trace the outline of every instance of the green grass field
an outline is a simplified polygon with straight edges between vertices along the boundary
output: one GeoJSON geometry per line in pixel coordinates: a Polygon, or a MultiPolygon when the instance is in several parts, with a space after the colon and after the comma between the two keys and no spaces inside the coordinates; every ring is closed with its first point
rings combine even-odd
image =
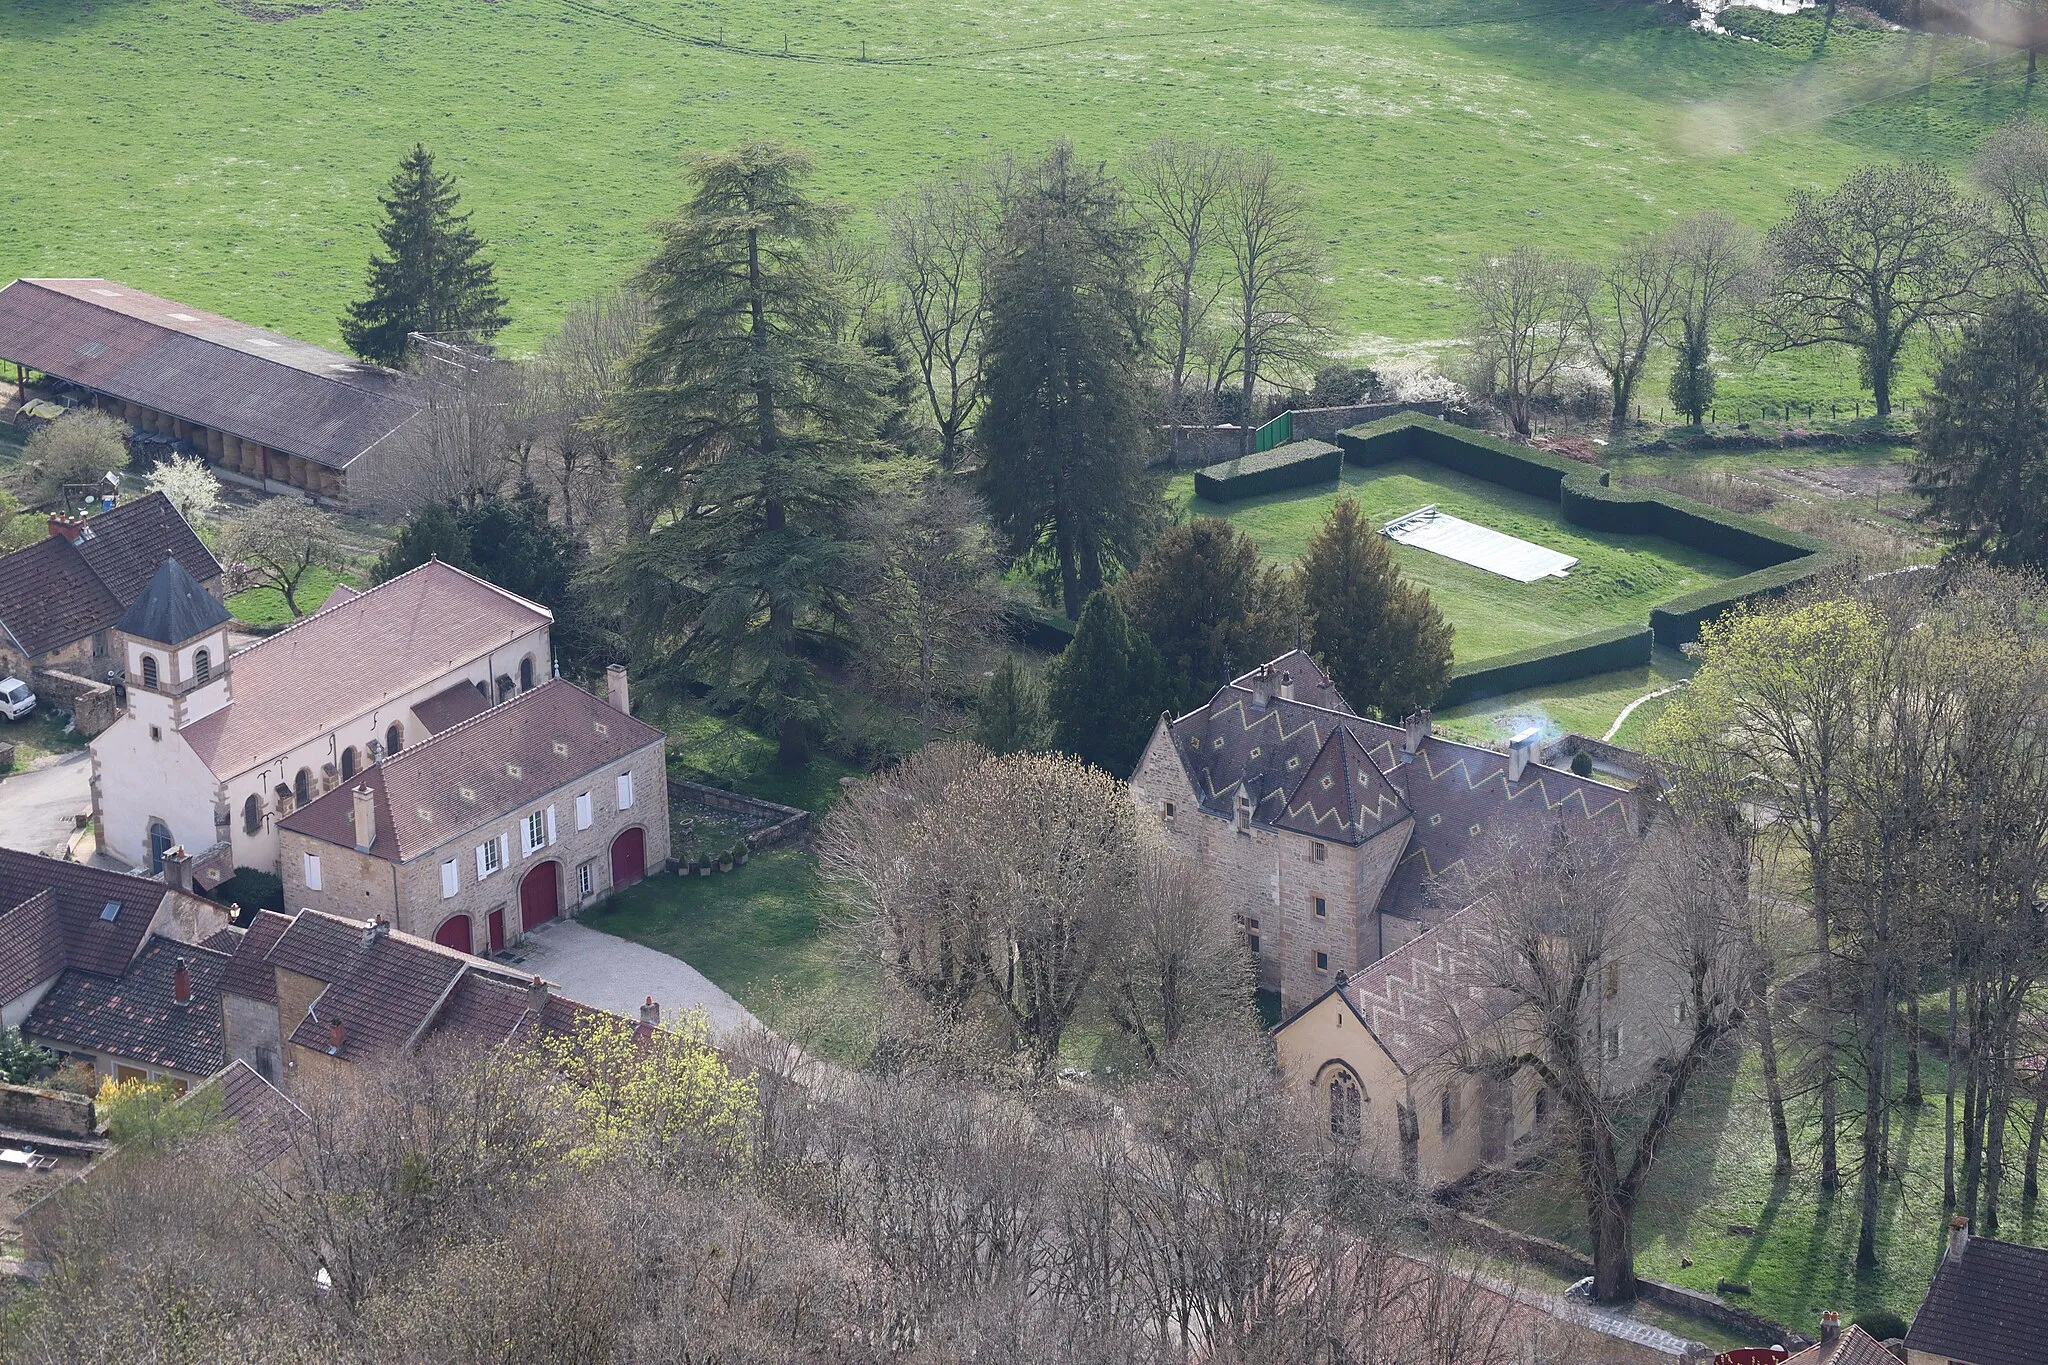
{"type": "MultiPolygon", "coordinates": [[[[1697,667],[1678,651],[1657,647],[1649,665],[1607,673],[1567,683],[1475,701],[1437,712],[1434,719],[1438,730],[1460,737],[1502,742],[1532,725],[1542,728],[1547,738],[1570,731],[1601,739],[1630,703],[1691,676],[1697,667]]],[[[1638,749],[1648,725],[1671,699],[1667,696],[1648,701],[1633,710],[1612,742],[1638,749]]]]}
{"type": "MultiPolygon", "coordinates": [[[[267,586],[246,589],[227,598],[225,604],[238,621],[248,625],[262,627],[283,627],[296,619],[279,590],[267,586]]],[[[347,582],[354,585],[360,582],[357,576],[345,573],[338,576],[324,569],[315,568],[308,571],[294,595],[301,615],[311,614],[323,605],[337,584],[347,582]]]]}
{"type": "Polygon", "coordinates": [[[1745,573],[1741,565],[1658,538],[1593,533],[1565,524],[1556,503],[1419,461],[1402,461],[1366,469],[1345,465],[1338,486],[1292,490],[1227,504],[1210,504],[1193,498],[1191,473],[1176,474],[1168,483],[1168,502],[1193,514],[1225,516],[1254,538],[1272,559],[1291,562],[1300,555],[1338,496],[1357,498],[1363,514],[1377,524],[1434,502],[1447,512],[1580,558],[1567,577],[1524,584],[1420,549],[1396,545],[1393,552],[1405,577],[1425,587],[1454,628],[1454,655],[1463,663],[1626,622],[1648,623],[1649,608],[1674,596],[1745,573]]]}
{"type": "MultiPolygon", "coordinates": [[[[423,139],[458,176],[511,297],[514,349],[533,345],[573,300],[614,283],[649,250],[648,225],[678,203],[680,158],[758,136],[800,143],[820,161],[824,187],[865,211],[930,174],[1067,135],[1088,155],[1113,159],[1158,134],[1224,134],[1274,153],[1316,201],[1329,268],[1336,347],[1387,358],[1458,335],[1457,276],[1477,259],[1523,241],[1592,254],[1624,235],[1706,207],[1767,223],[1793,187],[1830,185],[1865,158],[1926,155],[1958,165],[1987,129],[2027,108],[2023,58],[1968,43],[1819,20],[1733,12],[1729,22],[1757,41],[1691,32],[1664,5],[1480,0],[1164,0],[1141,7],[1078,6],[1042,0],[976,7],[949,0],[800,0],[778,7],[718,0],[351,0],[327,5],[270,0],[0,0],[0,184],[0,276],[101,274],[330,345],[372,248],[377,194],[404,149],[423,139]]],[[[1819,354],[1779,360],[1724,380],[1721,403],[1854,394],[1853,364],[1819,354]]]]}
{"type": "MultiPolygon", "coordinates": [[[[1803,1331],[1830,1307],[1845,1316],[1885,1307],[1910,1321],[1925,1292],[1943,1243],[1948,1216],[1941,1203],[1943,1065],[1937,1056],[1923,1056],[1924,1107],[1899,1106],[1892,1128],[1894,1173],[1881,1192],[1880,1267],[1862,1275],[1853,1267],[1859,1219],[1855,1179],[1847,1167],[1860,1118],[1843,1122],[1844,1188],[1830,1196],[1816,1188],[1817,1142],[1812,1102],[1788,1098],[1788,1116],[1794,1127],[1795,1176],[1784,1189],[1772,1188],[1772,1142],[1754,1048],[1704,1071],[1648,1182],[1635,1220],[1639,1272],[1712,1294],[1719,1278],[1752,1285],[1753,1296],[1736,1302],[1803,1331]],[[1730,1234],[1731,1224],[1756,1228],[1754,1235],[1730,1234]]],[[[1487,1209],[1487,1216],[1584,1249],[1586,1229],[1561,1158],[1487,1209]]],[[[2000,1238],[2035,1245],[2048,1238],[2048,1208],[2020,1208],[2018,1158],[2026,1139],[2017,1127],[2007,1149],[2014,1153],[2000,1238]]],[[[1861,1095],[1845,1091],[1842,1112],[1860,1114],[1861,1095]]]]}

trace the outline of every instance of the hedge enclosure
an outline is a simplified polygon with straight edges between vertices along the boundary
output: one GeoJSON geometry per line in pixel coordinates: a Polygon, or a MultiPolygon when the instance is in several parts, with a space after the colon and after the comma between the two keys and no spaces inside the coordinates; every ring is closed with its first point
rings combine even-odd
{"type": "Polygon", "coordinates": [[[1525,650],[1482,658],[1457,668],[1437,705],[1446,707],[1559,682],[1571,681],[1621,669],[1649,665],[1653,646],[1653,633],[1648,625],[1622,625],[1536,646],[1525,650]]]}
{"type": "Polygon", "coordinates": [[[1319,440],[1301,440],[1277,446],[1268,451],[1207,466],[1194,475],[1195,493],[1199,498],[1220,504],[1290,488],[1339,479],[1344,453],[1338,446],[1319,440]]]}

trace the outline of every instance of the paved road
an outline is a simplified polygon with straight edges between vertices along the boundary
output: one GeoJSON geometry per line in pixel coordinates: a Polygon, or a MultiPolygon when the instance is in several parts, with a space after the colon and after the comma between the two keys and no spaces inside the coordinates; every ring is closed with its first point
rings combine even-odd
{"type": "Polygon", "coordinates": [[[0,780],[0,847],[61,856],[75,828],[74,814],[90,807],[90,752],[79,751],[37,768],[12,774],[0,780]]]}
{"type": "Polygon", "coordinates": [[[742,1005],[690,965],[660,952],[567,920],[540,927],[519,945],[520,967],[560,984],[562,995],[634,1019],[648,994],[660,1002],[665,1020],[684,1008],[703,1007],[717,1033],[753,1022],[753,1017],[742,1005]]]}

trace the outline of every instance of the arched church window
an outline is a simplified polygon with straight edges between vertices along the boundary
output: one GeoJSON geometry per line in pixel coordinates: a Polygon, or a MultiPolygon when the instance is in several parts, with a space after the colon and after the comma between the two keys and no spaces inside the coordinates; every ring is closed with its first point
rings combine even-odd
{"type": "Polygon", "coordinates": [[[397,754],[402,750],[404,736],[403,726],[399,723],[395,722],[387,728],[385,736],[385,753],[387,758],[397,754]]]}
{"type": "Polygon", "coordinates": [[[1356,1142],[1362,1135],[1362,1116],[1363,1094],[1355,1079],[1347,1073],[1341,1072],[1332,1077],[1329,1086],[1329,1122],[1331,1138],[1341,1142],[1356,1142]]]}
{"type": "Polygon", "coordinates": [[[356,775],[358,768],[358,759],[357,750],[351,746],[344,749],[340,758],[340,775],[345,780],[351,779],[356,775]]]}
{"type": "Polygon", "coordinates": [[[247,834],[253,835],[261,833],[263,822],[263,809],[260,797],[252,792],[245,801],[243,811],[243,826],[247,834]]]}

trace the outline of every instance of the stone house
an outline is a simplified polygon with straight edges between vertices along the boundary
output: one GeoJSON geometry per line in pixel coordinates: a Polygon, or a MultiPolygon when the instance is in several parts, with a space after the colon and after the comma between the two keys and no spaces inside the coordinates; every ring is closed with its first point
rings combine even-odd
{"type": "Polygon", "coordinates": [[[436,560],[362,592],[338,593],[325,607],[278,633],[230,656],[227,613],[177,561],[165,561],[116,626],[114,644],[127,680],[125,712],[93,742],[93,804],[104,852],[154,872],[172,847],[186,850],[200,885],[213,886],[239,866],[278,871],[278,823],[285,815],[350,781],[376,761],[546,680],[552,671],[550,611],[436,560]]]}
{"type": "Polygon", "coordinates": [[[1162,716],[1131,780],[1132,800],[1159,821],[1170,843],[1201,862],[1224,890],[1257,964],[1259,986],[1278,994],[1283,1018],[1328,992],[1340,973],[1355,974],[1462,907],[1439,904],[1438,880],[1456,871],[1492,829],[1562,819],[1620,835],[1637,828],[1641,804],[1636,794],[1533,762],[1530,748],[1504,754],[1434,736],[1425,711],[1398,727],[1357,716],[1313,658],[1297,649],[1225,685],[1202,707],[1179,718],[1162,716]]]}
{"type": "Polygon", "coordinates": [[[218,1072],[227,1064],[221,995],[222,977],[231,955],[215,946],[188,944],[154,934],[119,978],[73,969],[62,974],[22,1024],[23,1036],[54,1051],[61,1062],[90,1064],[102,1080],[143,1080],[168,1084],[181,1092],[218,1072]]]}
{"type": "MultiPolygon", "coordinates": [[[[391,928],[386,921],[348,919],[304,909],[291,917],[263,911],[236,939],[221,985],[225,1055],[286,1089],[337,1079],[347,1067],[380,1063],[400,1055],[458,1051],[498,1045],[538,1033],[567,1034],[601,1012],[561,996],[544,980],[391,928]]],[[[659,1023],[658,1006],[642,1013],[642,1024],[659,1023]]]]}
{"type": "Polygon", "coordinates": [[[230,911],[177,885],[0,847],[0,1027],[20,1027],[58,983],[78,976],[118,983],[152,943],[163,939],[193,946],[209,940],[229,924],[230,911]]]}
{"type": "Polygon", "coordinates": [[[2048,1249],[1970,1235],[1967,1219],[1959,1216],[1951,1221],[1948,1243],[1927,1294],[1904,1340],[1908,1365],[2037,1365],[2048,1357],[2048,1249]]]}
{"type": "Polygon", "coordinates": [[[608,676],[610,702],[600,701],[568,681],[555,679],[379,761],[348,785],[318,798],[281,821],[282,873],[287,903],[353,918],[384,918],[397,928],[462,952],[494,952],[560,915],[570,915],[668,863],[670,831],[665,775],[665,734],[629,714],[626,671],[615,665],[608,676]]]}
{"type": "Polygon", "coordinates": [[[51,514],[46,538],[0,557],[0,676],[30,677],[36,669],[60,671],[99,683],[121,666],[112,633],[122,615],[144,591],[164,560],[174,557],[205,593],[219,599],[223,569],[175,508],[160,494],[149,494],[88,518],[51,514]]]}

